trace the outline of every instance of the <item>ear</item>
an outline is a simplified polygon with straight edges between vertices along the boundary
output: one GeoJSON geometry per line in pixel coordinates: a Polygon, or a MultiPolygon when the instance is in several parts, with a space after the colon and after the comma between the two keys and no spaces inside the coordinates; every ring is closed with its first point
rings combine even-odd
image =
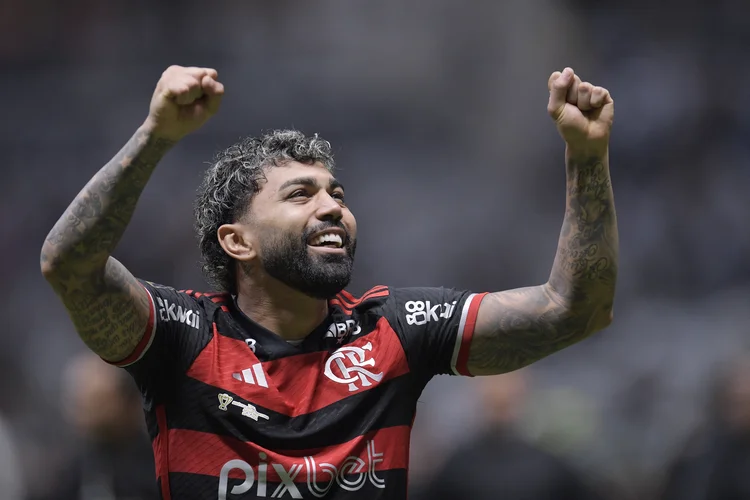
{"type": "Polygon", "coordinates": [[[257,254],[252,234],[247,226],[239,223],[221,225],[216,233],[221,246],[228,255],[234,259],[240,261],[250,261],[256,258],[257,254]]]}

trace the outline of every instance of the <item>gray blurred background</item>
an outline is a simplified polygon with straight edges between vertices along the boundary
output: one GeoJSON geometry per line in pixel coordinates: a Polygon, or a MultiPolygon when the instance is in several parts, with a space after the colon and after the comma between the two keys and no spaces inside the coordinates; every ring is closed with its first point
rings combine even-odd
{"type": "MultiPolygon", "coordinates": [[[[220,114],[169,154],[152,179],[116,255],[139,277],[181,288],[203,288],[191,223],[194,191],[213,152],[266,129],[295,127],[332,141],[349,203],[359,222],[360,240],[352,292],[361,292],[373,285],[457,287],[484,292],[541,283],[548,277],[564,209],[564,147],[546,113],[548,74],[570,65],[585,79],[610,89],[617,106],[610,158],[621,234],[621,262],[614,324],[606,331],[525,370],[525,389],[513,426],[526,443],[560,460],[608,499],[657,499],[682,486],[693,493],[710,486],[683,486],[678,471],[687,458],[720,452],[730,427],[727,408],[747,407],[749,375],[732,385],[728,367],[745,354],[750,316],[750,4],[745,0],[630,2],[579,0],[451,0],[186,1],[3,0],[0,4],[0,93],[4,95],[0,139],[2,155],[0,267],[4,335],[0,336],[0,498],[54,498],[65,466],[84,451],[79,428],[65,409],[71,399],[64,374],[84,348],[56,297],[40,275],[38,258],[43,238],[81,187],[127,140],[146,115],[152,89],[169,64],[215,66],[227,91],[220,114]]],[[[411,484],[415,498],[438,497],[425,492],[451,460],[471,460],[471,443],[491,412],[476,380],[439,377],[425,390],[413,435],[411,484]]],[[[524,480],[535,481],[533,466],[524,480]]]]}

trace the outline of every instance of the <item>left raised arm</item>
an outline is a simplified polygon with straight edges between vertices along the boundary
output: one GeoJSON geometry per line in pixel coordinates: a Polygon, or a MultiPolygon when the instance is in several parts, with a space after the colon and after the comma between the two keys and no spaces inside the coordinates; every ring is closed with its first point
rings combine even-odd
{"type": "Polygon", "coordinates": [[[566,210],[556,255],[548,282],[543,285],[489,294],[482,300],[470,348],[467,370],[474,375],[491,375],[515,370],[569,346],[608,326],[611,322],[618,261],[618,236],[608,157],[608,141],[613,118],[613,101],[605,89],[583,82],[568,68],[562,73],[556,72],[549,78],[550,96],[548,109],[566,143],[566,171],[567,183],[566,210]]]}

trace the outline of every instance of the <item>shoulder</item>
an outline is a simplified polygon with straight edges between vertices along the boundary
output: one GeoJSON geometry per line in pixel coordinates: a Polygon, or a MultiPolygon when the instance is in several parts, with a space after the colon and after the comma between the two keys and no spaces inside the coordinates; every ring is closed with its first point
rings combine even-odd
{"type": "Polygon", "coordinates": [[[191,298],[198,303],[204,306],[204,308],[219,309],[225,312],[229,312],[229,305],[233,299],[229,293],[221,292],[201,292],[192,290],[177,290],[177,293],[183,294],[191,298]]]}
{"type": "Polygon", "coordinates": [[[454,313],[470,303],[473,296],[479,295],[466,291],[440,287],[412,287],[406,288],[377,285],[359,296],[346,291],[342,291],[329,301],[330,305],[349,316],[354,315],[373,314],[394,319],[402,317],[409,325],[426,323],[431,318],[451,318],[454,313]]]}
{"type": "Polygon", "coordinates": [[[383,285],[378,285],[371,288],[359,296],[357,296],[346,290],[342,291],[333,298],[329,300],[329,305],[348,316],[352,316],[355,312],[360,313],[371,311],[377,311],[390,302],[392,291],[390,287],[383,285]]]}
{"type": "Polygon", "coordinates": [[[182,290],[144,280],[139,280],[144,287],[148,291],[153,303],[156,320],[164,322],[178,322],[188,324],[197,328],[199,324],[199,318],[212,316],[219,311],[229,312],[228,305],[232,299],[228,293],[201,292],[190,289],[182,290]]]}

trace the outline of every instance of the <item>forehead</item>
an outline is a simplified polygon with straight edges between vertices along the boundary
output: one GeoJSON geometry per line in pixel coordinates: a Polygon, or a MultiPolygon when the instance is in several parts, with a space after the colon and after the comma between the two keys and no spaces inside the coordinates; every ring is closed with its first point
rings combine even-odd
{"type": "Polygon", "coordinates": [[[265,181],[262,185],[259,194],[273,194],[286,187],[296,179],[314,180],[318,184],[323,187],[330,185],[335,179],[334,177],[322,163],[318,162],[311,164],[305,164],[294,161],[291,161],[279,166],[275,166],[268,169],[265,174],[265,181]]]}

